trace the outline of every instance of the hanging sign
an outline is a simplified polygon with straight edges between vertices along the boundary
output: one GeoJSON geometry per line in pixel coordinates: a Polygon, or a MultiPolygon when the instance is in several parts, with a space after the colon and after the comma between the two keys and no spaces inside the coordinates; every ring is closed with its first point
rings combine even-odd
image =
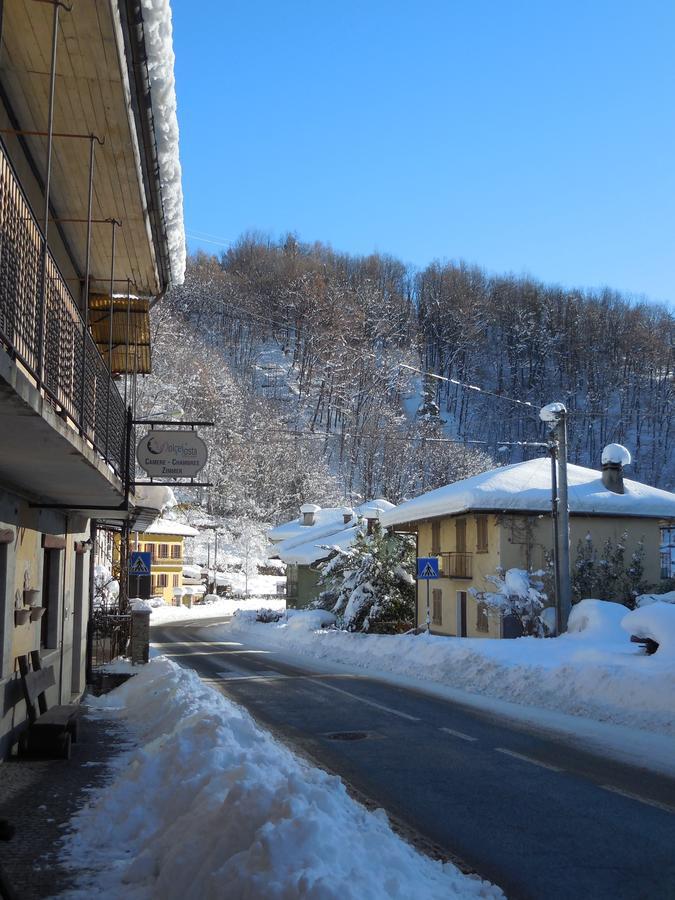
{"type": "Polygon", "coordinates": [[[195,431],[168,431],[152,430],[138,442],[136,456],[139,464],[151,478],[194,478],[206,465],[208,455],[207,446],[195,431]]]}

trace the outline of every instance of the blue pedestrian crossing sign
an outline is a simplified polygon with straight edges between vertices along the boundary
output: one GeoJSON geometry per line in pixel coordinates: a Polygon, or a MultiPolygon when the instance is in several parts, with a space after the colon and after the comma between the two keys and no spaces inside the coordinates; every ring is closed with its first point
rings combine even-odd
{"type": "Polygon", "coordinates": [[[151,553],[145,552],[134,551],[130,553],[129,564],[129,574],[135,576],[150,576],[151,572],[151,553]]]}
{"type": "Polygon", "coordinates": [[[437,557],[430,557],[426,558],[417,558],[417,580],[424,580],[439,579],[439,562],[437,557]]]}

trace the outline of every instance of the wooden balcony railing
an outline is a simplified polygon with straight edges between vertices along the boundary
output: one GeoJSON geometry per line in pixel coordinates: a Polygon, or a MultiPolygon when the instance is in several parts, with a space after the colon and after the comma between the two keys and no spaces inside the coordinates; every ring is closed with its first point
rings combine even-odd
{"type": "Polygon", "coordinates": [[[468,579],[472,579],[472,562],[473,558],[471,553],[455,552],[441,553],[441,573],[442,577],[468,579]]]}
{"type": "Polygon", "coordinates": [[[46,256],[44,292],[42,288],[43,236],[4,149],[0,144],[0,343],[31,377],[60,414],[72,423],[122,479],[126,471],[126,417],[124,403],[60,271],[51,253],[46,256]]]}

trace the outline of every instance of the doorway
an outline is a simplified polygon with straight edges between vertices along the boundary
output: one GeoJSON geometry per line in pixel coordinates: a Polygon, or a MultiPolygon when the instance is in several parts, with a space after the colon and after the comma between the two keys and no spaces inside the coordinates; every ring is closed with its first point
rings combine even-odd
{"type": "Polygon", "coordinates": [[[467,637],[467,591],[456,591],[457,603],[457,635],[461,637],[467,637]]]}

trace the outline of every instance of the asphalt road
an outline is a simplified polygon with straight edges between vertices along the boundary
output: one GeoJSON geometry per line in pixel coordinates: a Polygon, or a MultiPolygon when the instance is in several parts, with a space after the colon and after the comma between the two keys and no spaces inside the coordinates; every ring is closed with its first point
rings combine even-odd
{"type": "Polygon", "coordinates": [[[188,667],[252,713],[259,722],[322,767],[340,775],[358,794],[387,810],[396,822],[503,888],[508,897],[542,900],[636,900],[675,900],[675,780],[603,758],[484,712],[356,674],[322,674],[277,660],[274,654],[243,645],[237,636],[230,642],[215,642],[205,620],[152,628],[152,640],[177,662],[188,667]]]}

